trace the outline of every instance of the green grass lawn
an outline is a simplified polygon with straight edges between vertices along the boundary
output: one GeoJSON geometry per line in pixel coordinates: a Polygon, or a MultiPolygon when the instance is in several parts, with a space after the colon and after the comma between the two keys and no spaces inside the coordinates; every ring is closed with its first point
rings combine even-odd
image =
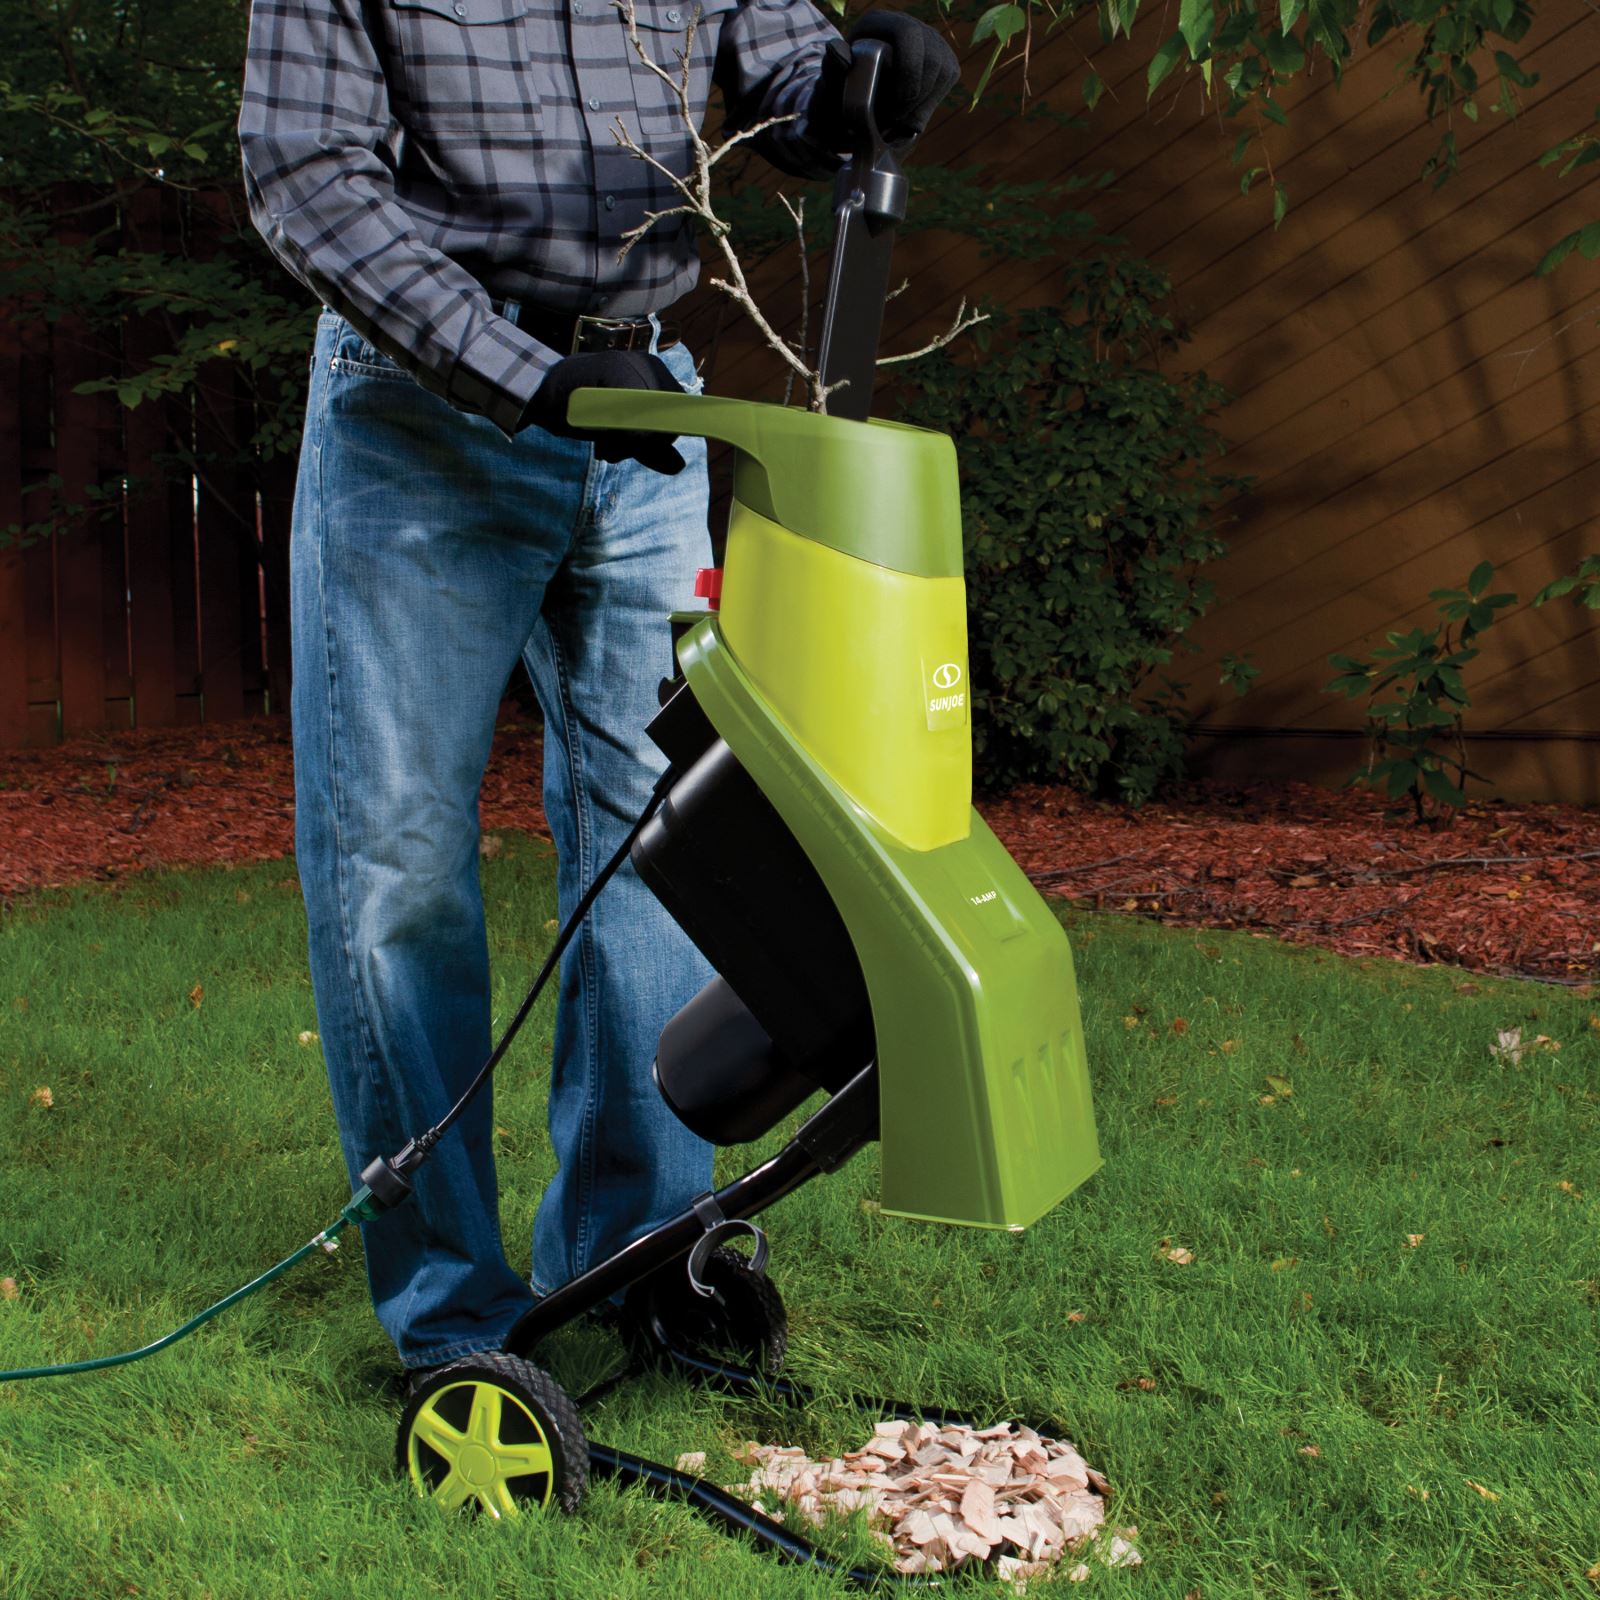
{"type": "MultiPolygon", "coordinates": [[[[1557,990],[1348,961],[1253,938],[1080,917],[1073,925],[1106,1167],[1085,1188],[1023,1237],[944,1231],[881,1217],[869,1157],[791,1198],[767,1218],[793,1328],[792,1370],[835,1396],[859,1389],[1056,1422],[1113,1481],[1112,1521],[1137,1525],[1142,1570],[1098,1570],[1073,1595],[1596,1596],[1600,1547],[1600,1038],[1591,1002],[1557,990]],[[1511,1067],[1488,1054],[1499,1028],[1560,1040],[1511,1067]],[[1163,1259],[1163,1242],[1194,1252],[1188,1266],[1163,1259]]],[[[274,862],[245,870],[180,873],[26,901],[0,919],[0,1272],[19,1286],[0,1306],[0,1367],[108,1353],[152,1338],[287,1252],[333,1218],[346,1195],[318,1047],[293,868],[274,862]]],[[[392,1356],[370,1316],[354,1238],[154,1360],[105,1375],[0,1388],[0,1593],[10,1600],[122,1596],[732,1597],[839,1593],[834,1580],[785,1568],[706,1528],[689,1511],[599,1485],[576,1518],[446,1522],[395,1478],[392,1356]]],[[[658,1458],[706,1448],[714,1475],[736,1480],[726,1452],[747,1436],[841,1449],[862,1441],[870,1420],[839,1401],[796,1416],[651,1377],[629,1385],[591,1413],[594,1436],[658,1458]]],[[[545,1007],[502,1071],[497,1111],[507,1245],[518,1264],[549,1159],[542,1110],[551,1016],[545,1007]]],[[[503,1019],[550,935],[554,883],[548,846],[514,838],[484,870],[503,1019]]],[[[982,1576],[957,1592],[1009,1592],[982,1576]]]]}

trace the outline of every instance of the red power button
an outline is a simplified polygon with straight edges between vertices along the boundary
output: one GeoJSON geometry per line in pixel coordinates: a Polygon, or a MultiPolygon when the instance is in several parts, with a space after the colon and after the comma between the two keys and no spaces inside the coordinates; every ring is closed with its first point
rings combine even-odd
{"type": "Polygon", "coordinates": [[[723,580],[723,568],[703,568],[696,571],[694,590],[695,597],[707,599],[710,610],[719,611],[723,580]]]}

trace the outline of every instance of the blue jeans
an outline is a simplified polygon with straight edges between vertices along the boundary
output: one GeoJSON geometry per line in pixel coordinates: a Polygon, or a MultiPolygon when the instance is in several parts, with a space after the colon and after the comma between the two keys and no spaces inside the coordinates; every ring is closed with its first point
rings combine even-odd
{"type": "MultiPolygon", "coordinates": [[[[690,599],[694,569],[708,558],[705,443],[677,440],[688,466],[677,477],[596,461],[590,446],[532,428],[513,438],[427,393],[330,311],[319,322],[294,514],[292,568],[297,859],[308,917],[312,981],[340,1136],[352,1180],[375,1155],[390,1155],[447,1111],[490,1050],[489,969],[478,869],[478,797],[499,703],[520,654],[545,712],[544,801],[559,857],[558,890],[563,918],[636,819],[665,763],[643,732],[671,663],[667,612],[690,599]]],[[[530,1284],[506,1263],[499,1226],[488,1089],[417,1173],[414,1197],[363,1229],[375,1312],[408,1367],[497,1347],[537,1292],[548,1292],[711,1187],[711,1149],[679,1124],[653,1085],[650,1068],[661,1026],[710,976],[702,958],[627,865],[593,907],[562,963],[548,1119],[559,1170],[537,1209],[530,1284]]],[[[660,354],[686,388],[697,384],[689,353],[677,346],[660,354]]],[[[502,1070],[530,1070],[514,1051],[502,1070]]]]}

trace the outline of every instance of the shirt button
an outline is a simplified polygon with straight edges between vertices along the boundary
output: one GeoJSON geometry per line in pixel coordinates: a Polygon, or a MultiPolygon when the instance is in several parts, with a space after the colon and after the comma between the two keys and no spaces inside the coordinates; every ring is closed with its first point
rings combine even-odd
{"type": "Polygon", "coordinates": [[[467,14],[467,8],[465,4],[457,3],[454,7],[455,14],[460,17],[465,17],[467,14]]]}
{"type": "Polygon", "coordinates": [[[667,10],[665,14],[666,20],[669,24],[678,25],[681,18],[681,14],[679,10],[675,8],[667,10]]]}
{"type": "Polygon", "coordinates": [[[616,203],[616,196],[609,194],[604,197],[604,206],[607,211],[611,211],[615,209],[616,203]]]}
{"type": "Polygon", "coordinates": [[[571,8],[573,17],[580,17],[584,14],[582,4],[573,4],[571,8]]]}
{"type": "Polygon", "coordinates": [[[601,108],[601,99],[597,96],[589,96],[587,103],[589,108],[593,111],[599,111],[601,108]]]}

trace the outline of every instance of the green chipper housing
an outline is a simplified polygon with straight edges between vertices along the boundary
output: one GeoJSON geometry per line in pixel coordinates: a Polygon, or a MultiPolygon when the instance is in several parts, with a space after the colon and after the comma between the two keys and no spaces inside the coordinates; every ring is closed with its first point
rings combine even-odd
{"type": "MultiPolygon", "coordinates": [[[[737,462],[719,611],[696,617],[676,642],[686,691],[802,849],[843,923],[869,999],[878,1089],[883,1211],[942,1222],[1017,1229],[1037,1220],[1099,1167],[1071,950],[1059,922],[971,804],[971,726],[956,454],[948,437],[892,423],[843,419],[774,406],[687,396],[588,391],[573,399],[571,418],[581,425],[697,434],[733,444],[737,462]]],[[[796,915],[794,903],[779,903],[777,918],[796,915]]],[[[720,941],[701,940],[717,965],[720,941]]]]}

